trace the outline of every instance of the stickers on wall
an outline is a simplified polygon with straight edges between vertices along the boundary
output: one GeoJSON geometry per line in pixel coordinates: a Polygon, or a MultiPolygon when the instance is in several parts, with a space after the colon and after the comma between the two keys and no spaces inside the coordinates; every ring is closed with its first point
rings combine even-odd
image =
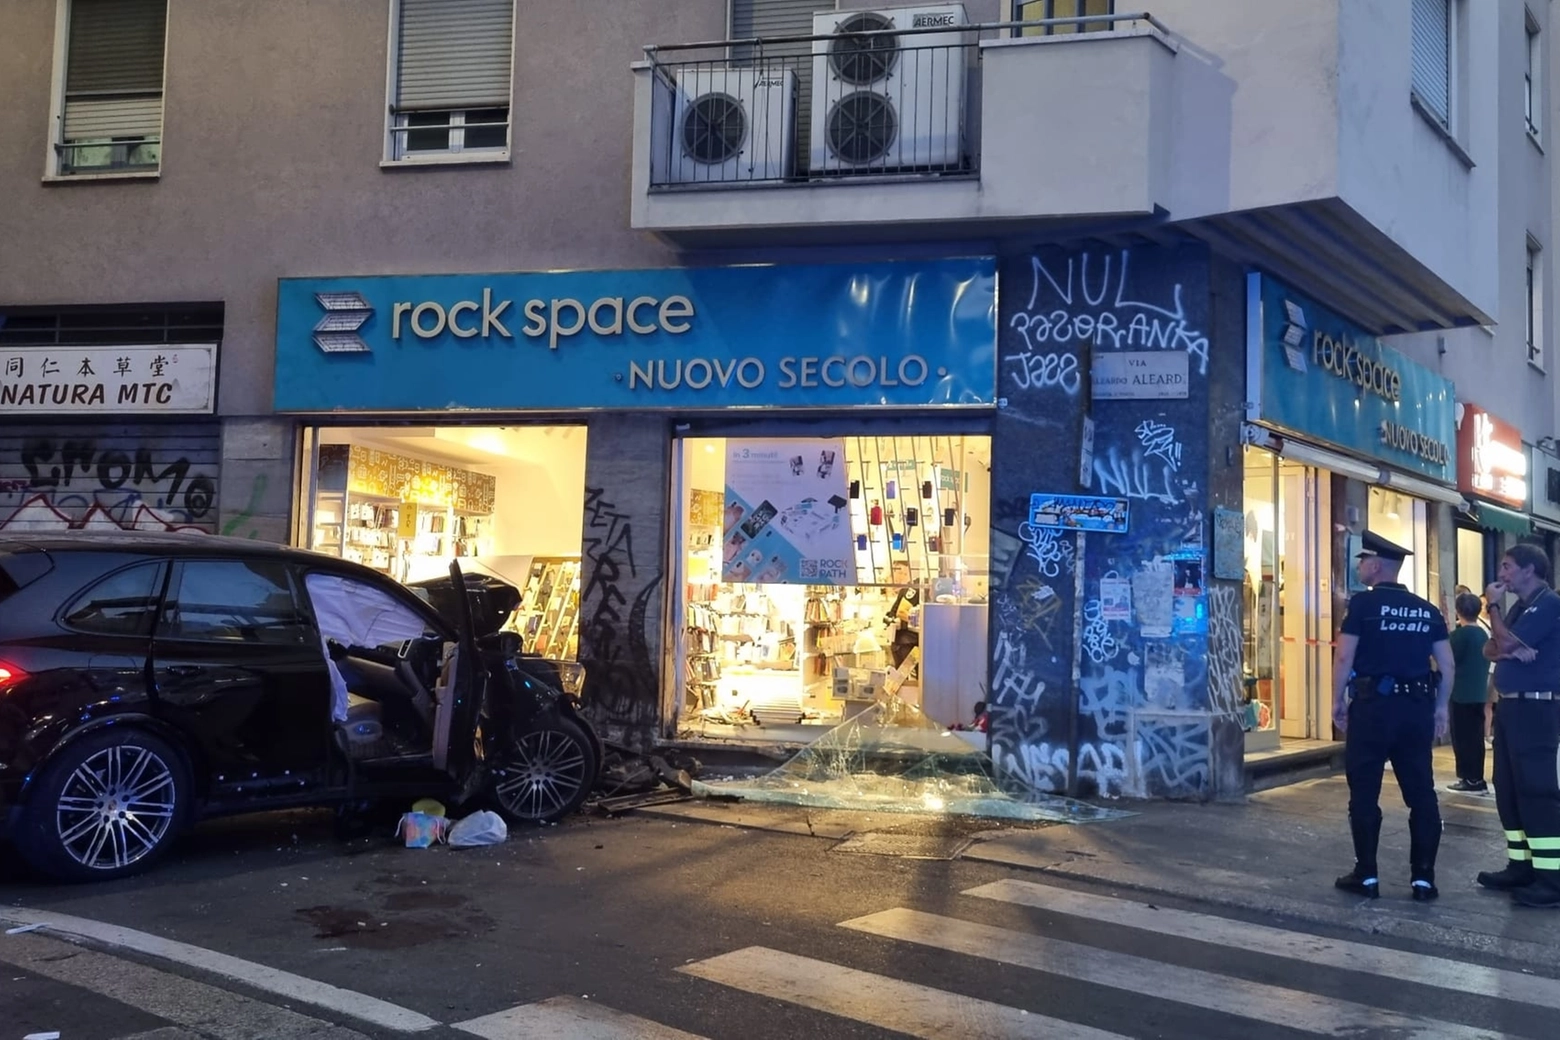
{"type": "Polygon", "coordinates": [[[1123,498],[1038,494],[1031,495],[1029,524],[1038,527],[1058,527],[1072,530],[1124,534],[1128,531],[1129,501],[1123,498]]]}
{"type": "Polygon", "coordinates": [[[1243,516],[1238,510],[1216,508],[1214,512],[1213,577],[1220,580],[1240,580],[1244,575],[1244,538],[1245,528],[1243,516]]]}
{"type": "Polygon", "coordinates": [[[1100,591],[1101,617],[1108,621],[1131,621],[1133,612],[1132,601],[1132,586],[1130,580],[1111,575],[1101,579],[1100,591]]]}
{"type": "Polygon", "coordinates": [[[1131,577],[1132,595],[1142,637],[1149,638],[1165,638],[1170,637],[1174,623],[1175,564],[1170,560],[1158,559],[1144,563],[1131,577]]]}
{"type": "Polygon", "coordinates": [[[722,579],[729,582],[855,585],[856,575],[843,441],[837,440],[788,440],[727,442],[722,579]]]}

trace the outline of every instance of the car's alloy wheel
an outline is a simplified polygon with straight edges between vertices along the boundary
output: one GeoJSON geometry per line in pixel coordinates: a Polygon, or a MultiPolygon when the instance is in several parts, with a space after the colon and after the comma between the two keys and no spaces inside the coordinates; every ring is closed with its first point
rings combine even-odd
{"type": "Polygon", "coordinates": [[[76,863],[91,871],[115,871],[130,867],[158,849],[167,838],[178,813],[178,786],[174,766],[152,749],[132,743],[110,746],[86,758],[70,773],[55,801],[55,826],[60,847],[76,863]]]}
{"type": "Polygon", "coordinates": [[[191,817],[192,782],[187,761],[178,748],[151,732],[129,725],[110,725],[67,741],[50,758],[27,789],[14,840],[19,851],[40,873],[72,881],[110,880],[147,869],[170,848],[191,817]]]}
{"type": "Polygon", "coordinates": [[[551,822],[571,813],[582,804],[593,785],[598,766],[594,746],[582,728],[571,720],[564,718],[520,734],[511,750],[493,772],[494,794],[502,810],[514,819],[533,822],[551,822]]]}

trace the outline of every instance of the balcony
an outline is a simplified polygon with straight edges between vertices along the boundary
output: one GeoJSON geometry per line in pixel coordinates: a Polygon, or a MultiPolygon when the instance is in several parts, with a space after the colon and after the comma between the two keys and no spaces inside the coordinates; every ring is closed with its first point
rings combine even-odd
{"type": "Polygon", "coordinates": [[[1176,47],[1165,27],[1146,14],[969,24],[932,14],[902,13],[913,25],[885,23],[874,11],[819,14],[817,35],[651,46],[635,65],[632,225],[691,247],[764,243],[906,238],[966,238],[1067,225],[1093,227],[1163,214],[1168,208],[1176,47]]]}

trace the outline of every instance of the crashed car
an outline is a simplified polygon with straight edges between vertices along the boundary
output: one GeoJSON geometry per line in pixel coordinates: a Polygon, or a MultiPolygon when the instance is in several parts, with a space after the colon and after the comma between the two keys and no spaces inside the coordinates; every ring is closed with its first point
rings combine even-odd
{"type": "Polygon", "coordinates": [[[234,539],[182,534],[0,534],[0,827],[30,864],[46,874],[72,880],[111,879],[151,866],[190,824],[205,817],[302,806],[353,808],[374,800],[434,797],[459,806],[489,802],[514,823],[553,822],[577,810],[596,784],[602,745],[579,711],[581,668],[525,655],[516,634],[497,630],[502,590],[451,565],[450,577],[415,591],[361,565],[312,552],[234,539]]]}

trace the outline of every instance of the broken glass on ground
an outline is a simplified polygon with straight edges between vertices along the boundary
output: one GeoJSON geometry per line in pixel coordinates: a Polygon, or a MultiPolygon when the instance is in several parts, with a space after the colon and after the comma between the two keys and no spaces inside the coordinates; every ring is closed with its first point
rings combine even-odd
{"type": "Polygon", "coordinates": [[[1079,823],[1123,818],[1134,814],[1056,795],[1003,789],[994,779],[989,755],[957,734],[927,719],[915,705],[891,696],[828,731],[780,767],[759,777],[714,781],[693,780],[693,794],[702,797],[734,797],[749,801],[846,810],[944,814],[1041,822],[1079,823]]]}

